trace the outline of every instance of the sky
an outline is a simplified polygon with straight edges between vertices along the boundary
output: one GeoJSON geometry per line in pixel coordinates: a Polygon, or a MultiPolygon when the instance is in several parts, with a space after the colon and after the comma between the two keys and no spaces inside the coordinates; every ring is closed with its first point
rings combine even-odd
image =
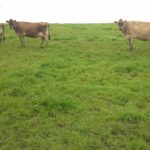
{"type": "Polygon", "coordinates": [[[10,19],[14,19],[18,21],[23,21],[38,22],[42,21],[52,23],[111,23],[121,18],[127,20],[135,20],[146,21],[150,22],[150,0],[0,0],[0,22],[5,22],[5,21],[10,19]]]}

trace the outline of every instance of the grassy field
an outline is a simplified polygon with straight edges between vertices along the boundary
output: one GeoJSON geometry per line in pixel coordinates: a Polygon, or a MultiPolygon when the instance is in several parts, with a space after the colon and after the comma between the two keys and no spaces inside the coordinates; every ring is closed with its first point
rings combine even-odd
{"type": "Polygon", "coordinates": [[[134,41],[134,50],[130,51],[128,47],[128,43],[114,24],[50,24],[51,39],[48,47],[40,48],[40,39],[34,39],[26,38],[26,47],[20,47],[19,39],[13,31],[6,27],[6,41],[0,47],[0,150],[150,150],[150,42],[134,41]]]}

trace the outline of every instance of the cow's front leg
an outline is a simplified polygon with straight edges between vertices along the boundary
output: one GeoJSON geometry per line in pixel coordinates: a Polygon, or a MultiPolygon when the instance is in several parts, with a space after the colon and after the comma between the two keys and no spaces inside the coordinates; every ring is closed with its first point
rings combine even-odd
{"type": "Polygon", "coordinates": [[[24,43],[24,36],[20,35],[22,36],[19,36],[21,44],[21,46],[22,46],[26,45],[24,43]]]}
{"type": "Polygon", "coordinates": [[[134,49],[133,48],[132,38],[130,36],[128,40],[129,42],[130,50],[134,49]]]}
{"type": "Polygon", "coordinates": [[[20,40],[21,46],[23,46],[22,37],[23,36],[19,36],[20,40]]]}
{"type": "Polygon", "coordinates": [[[5,35],[3,35],[3,41],[5,41],[5,35]]]}

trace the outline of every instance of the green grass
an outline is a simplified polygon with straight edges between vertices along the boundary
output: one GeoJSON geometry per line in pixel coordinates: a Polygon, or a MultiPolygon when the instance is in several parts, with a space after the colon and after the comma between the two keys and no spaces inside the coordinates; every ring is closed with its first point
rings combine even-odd
{"type": "Polygon", "coordinates": [[[0,149],[3,150],[95,150],[150,150],[150,50],[150,42],[134,41],[134,50],[130,51],[128,47],[128,43],[114,24],[53,24],[50,26],[51,38],[48,47],[40,48],[40,39],[34,39],[26,38],[26,47],[20,47],[19,39],[12,30],[6,27],[6,41],[0,47],[0,149]]]}

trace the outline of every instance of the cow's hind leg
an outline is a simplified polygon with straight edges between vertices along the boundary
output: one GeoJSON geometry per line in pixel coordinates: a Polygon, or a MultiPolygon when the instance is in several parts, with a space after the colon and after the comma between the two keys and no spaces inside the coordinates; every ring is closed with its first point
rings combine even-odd
{"type": "Polygon", "coordinates": [[[132,38],[130,36],[128,40],[129,42],[130,50],[134,49],[133,48],[132,38]]]}
{"type": "Polygon", "coordinates": [[[41,37],[42,40],[40,48],[41,47],[42,48],[45,40],[44,37],[41,37]]]}
{"type": "Polygon", "coordinates": [[[3,43],[3,35],[1,35],[0,38],[0,44],[3,43]]]}
{"type": "Polygon", "coordinates": [[[22,38],[23,37],[19,36],[21,45],[22,47],[22,38]]]}
{"type": "Polygon", "coordinates": [[[48,34],[43,37],[44,41],[48,47],[49,38],[49,34],[48,34]]]}
{"type": "Polygon", "coordinates": [[[48,47],[49,38],[49,34],[45,39],[47,45],[48,47]]]}

